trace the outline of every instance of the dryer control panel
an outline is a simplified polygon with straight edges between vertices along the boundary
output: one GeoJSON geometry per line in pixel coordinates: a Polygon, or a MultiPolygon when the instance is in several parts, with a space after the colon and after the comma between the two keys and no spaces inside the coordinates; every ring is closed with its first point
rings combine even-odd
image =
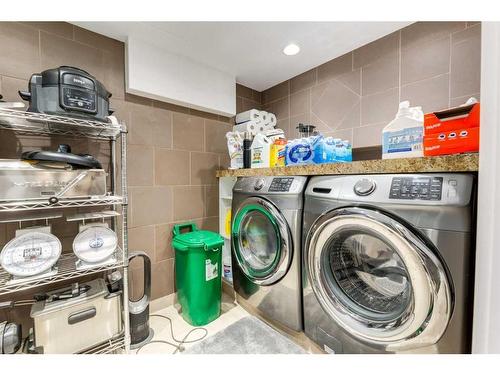
{"type": "Polygon", "coordinates": [[[390,193],[389,198],[392,199],[407,199],[414,200],[412,199],[431,200],[441,200],[442,193],[443,177],[402,177],[398,176],[392,178],[390,193]]]}
{"type": "Polygon", "coordinates": [[[293,177],[280,177],[278,178],[273,178],[268,190],[270,192],[287,192],[289,191],[291,186],[294,179],[293,177]]]}

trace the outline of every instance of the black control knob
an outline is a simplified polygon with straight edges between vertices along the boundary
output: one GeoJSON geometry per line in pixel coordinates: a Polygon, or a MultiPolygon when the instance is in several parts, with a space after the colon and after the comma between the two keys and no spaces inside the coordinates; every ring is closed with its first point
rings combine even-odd
{"type": "Polygon", "coordinates": [[[372,180],[365,178],[363,179],[362,179],[357,182],[356,183],[354,187],[354,191],[357,195],[361,196],[365,196],[370,194],[375,190],[376,186],[375,182],[372,180]]]}
{"type": "Polygon", "coordinates": [[[255,182],[254,189],[257,191],[261,190],[264,186],[265,182],[264,179],[260,179],[255,182]]]}

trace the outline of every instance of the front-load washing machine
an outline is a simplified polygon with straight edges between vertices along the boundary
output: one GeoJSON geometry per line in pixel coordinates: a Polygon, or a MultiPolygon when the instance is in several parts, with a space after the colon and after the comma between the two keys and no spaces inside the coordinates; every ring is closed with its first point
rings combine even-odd
{"type": "Polygon", "coordinates": [[[303,195],[307,177],[299,176],[287,176],[285,177],[244,177],[238,179],[233,189],[232,212],[232,235],[231,239],[233,280],[237,301],[256,309],[266,318],[298,332],[303,329],[302,308],[301,263],[301,228],[303,208],[303,195]]]}
{"type": "Polygon", "coordinates": [[[325,176],[311,178],[305,193],[304,214],[303,278],[304,328],[306,335],[328,352],[343,353],[391,353],[408,352],[431,353],[470,353],[472,323],[473,281],[474,176],[466,174],[399,174],[395,175],[325,176]]]}

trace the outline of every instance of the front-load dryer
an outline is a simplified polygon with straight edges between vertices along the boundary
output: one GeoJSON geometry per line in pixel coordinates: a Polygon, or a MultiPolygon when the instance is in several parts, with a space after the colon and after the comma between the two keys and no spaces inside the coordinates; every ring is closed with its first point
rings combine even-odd
{"type": "Polygon", "coordinates": [[[431,353],[470,353],[472,323],[473,259],[473,220],[474,176],[466,174],[401,174],[397,175],[329,176],[312,177],[305,192],[304,215],[303,278],[304,328],[306,335],[328,352],[343,353],[395,353],[408,352],[431,353]]]}
{"type": "Polygon", "coordinates": [[[244,177],[238,179],[233,189],[231,237],[233,282],[237,300],[244,306],[249,306],[258,310],[263,317],[296,331],[303,331],[302,308],[301,261],[301,228],[303,208],[303,195],[307,177],[299,176],[287,176],[285,177],[244,177]]]}

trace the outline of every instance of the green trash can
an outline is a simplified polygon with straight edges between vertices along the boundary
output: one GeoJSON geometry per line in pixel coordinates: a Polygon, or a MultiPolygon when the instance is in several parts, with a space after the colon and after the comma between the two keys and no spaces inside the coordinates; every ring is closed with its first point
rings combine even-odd
{"type": "Polygon", "coordinates": [[[194,326],[206,325],[220,316],[222,284],[221,274],[222,264],[222,248],[224,241],[220,235],[211,231],[199,230],[194,223],[174,225],[172,245],[175,251],[175,275],[178,300],[182,308],[181,314],[185,321],[194,326]]]}

